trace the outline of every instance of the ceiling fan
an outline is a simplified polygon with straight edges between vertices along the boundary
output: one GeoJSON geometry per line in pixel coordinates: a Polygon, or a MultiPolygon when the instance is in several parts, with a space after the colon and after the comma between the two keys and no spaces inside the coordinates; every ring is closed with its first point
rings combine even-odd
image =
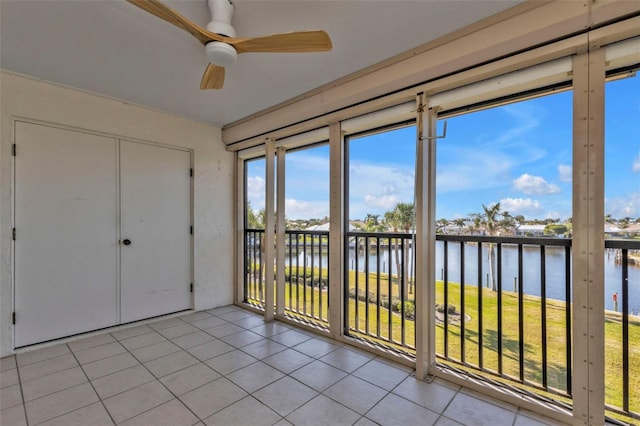
{"type": "Polygon", "coordinates": [[[126,0],[134,5],[188,32],[204,45],[207,58],[210,62],[203,75],[200,86],[201,89],[219,89],[223,86],[225,74],[225,67],[234,64],[238,54],[254,52],[267,53],[293,53],[326,51],[331,50],[332,46],[331,40],[325,31],[319,30],[301,31],[246,38],[236,38],[236,33],[231,23],[235,5],[229,0],[208,0],[208,5],[212,18],[205,29],[192,22],[177,12],[158,0],[126,0]]]}

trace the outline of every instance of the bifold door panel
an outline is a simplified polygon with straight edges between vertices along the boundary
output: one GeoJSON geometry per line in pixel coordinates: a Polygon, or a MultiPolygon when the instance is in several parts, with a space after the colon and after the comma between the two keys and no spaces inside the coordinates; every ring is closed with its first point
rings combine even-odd
{"type": "Polygon", "coordinates": [[[15,175],[15,310],[16,314],[15,345],[22,346],[117,324],[116,274],[117,258],[116,198],[117,190],[117,140],[98,136],[32,124],[18,122],[14,131],[17,144],[15,175]]]}
{"type": "Polygon", "coordinates": [[[16,156],[15,161],[15,213],[14,272],[15,348],[190,308],[190,204],[190,153],[181,150],[125,141],[93,134],[18,121],[15,125],[16,156]]]}
{"type": "Polygon", "coordinates": [[[190,156],[188,152],[137,143],[121,141],[121,237],[123,242],[128,239],[131,244],[121,246],[121,307],[122,322],[128,322],[190,308],[190,175],[190,156]]]}

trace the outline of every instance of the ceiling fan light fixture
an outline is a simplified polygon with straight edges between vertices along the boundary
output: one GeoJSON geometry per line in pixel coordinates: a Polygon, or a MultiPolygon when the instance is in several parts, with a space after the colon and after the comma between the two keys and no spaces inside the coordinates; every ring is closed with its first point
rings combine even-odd
{"type": "Polygon", "coordinates": [[[221,42],[214,41],[206,44],[205,49],[207,58],[209,62],[215,65],[222,67],[227,67],[234,64],[237,58],[237,53],[236,49],[232,46],[228,44],[221,42]]]}

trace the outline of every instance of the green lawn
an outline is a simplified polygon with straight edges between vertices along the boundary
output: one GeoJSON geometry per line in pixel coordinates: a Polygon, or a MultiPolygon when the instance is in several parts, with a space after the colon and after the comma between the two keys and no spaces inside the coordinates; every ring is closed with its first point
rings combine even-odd
{"type": "MultiPolygon", "coordinates": [[[[405,319],[403,328],[401,315],[363,300],[356,301],[352,296],[349,301],[349,313],[348,322],[350,329],[359,331],[353,333],[411,353],[415,343],[415,325],[413,320],[405,319]],[[356,306],[359,317],[356,322],[356,306]]],[[[548,386],[562,392],[566,391],[566,347],[565,302],[548,300],[546,308],[547,332],[546,341],[548,386]]],[[[464,286],[465,314],[469,317],[465,322],[464,355],[462,351],[460,323],[449,323],[447,335],[449,360],[461,361],[463,354],[465,363],[477,367],[479,360],[479,322],[478,288],[474,286],[464,286]]],[[[605,360],[606,402],[613,406],[622,407],[622,317],[619,313],[605,311],[605,360]]],[[[541,301],[539,297],[525,295],[523,299],[524,343],[524,379],[532,383],[542,385],[542,357],[541,301]]],[[[503,350],[502,363],[503,375],[519,377],[518,293],[502,291],[502,340],[503,350]]],[[[485,288],[482,291],[482,345],[483,367],[494,372],[498,370],[498,345],[497,332],[498,314],[497,293],[485,288]]],[[[629,320],[629,383],[630,411],[640,412],[640,322],[636,317],[629,320]]],[[[326,321],[328,294],[325,288],[321,293],[317,287],[312,288],[304,285],[287,283],[285,288],[286,306],[288,310],[290,301],[295,311],[297,299],[299,312],[304,312],[304,300],[309,314],[313,300],[314,316],[318,316],[322,306],[322,318],[326,321]]],[[[448,303],[455,305],[460,312],[461,286],[455,283],[448,283],[448,303]]],[[[363,273],[356,274],[351,270],[349,277],[353,295],[357,276],[359,293],[363,295],[367,276],[363,273]]],[[[436,332],[436,353],[444,356],[444,324],[437,321],[436,332]]],[[[370,299],[377,300],[378,295],[377,274],[373,273],[368,275],[370,299]]],[[[388,274],[380,274],[380,298],[389,298],[388,274]]],[[[442,281],[436,281],[436,303],[444,304],[444,287],[442,281]]],[[[397,280],[392,276],[391,297],[398,297],[397,280]]],[[[326,271],[316,272],[316,277],[326,277],[326,271]]],[[[409,300],[415,297],[410,293],[409,300]]]]}

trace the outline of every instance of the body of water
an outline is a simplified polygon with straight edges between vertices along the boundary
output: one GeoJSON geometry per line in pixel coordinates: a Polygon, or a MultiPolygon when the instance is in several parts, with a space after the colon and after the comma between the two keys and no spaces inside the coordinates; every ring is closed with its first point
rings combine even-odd
{"type": "MultiPolygon", "coordinates": [[[[511,291],[517,288],[518,280],[522,279],[525,294],[541,296],[541,263],[539,246],[523,246],[523,278],[518,276],[518,255],[517,246],[502,245],[502,290],[511,291]]],[[[565,251],[563,247],[546,246],[545,259],[546,294],[548,299],[565,300],[566,266],[565,251]]],[[[622,311],[622,266],[615,263],[615,250],[607,249],[605,253],[605,309],[614,310],[613,294],[617,293],[618,303],[618,311],[622,311]]],[[[464,284],[478,286],[478,253],[476,244],[465,244],[465,253],[464,284]]],[[[629,265],[629,309],[631,314],[640,315],[640,266],[629,265]]],[[[460,282],[461,273],[460,258],[460,244],[448,242],[448,281],[453,282],[460,282]]],[[[386,274],[391,266],[391,273],[396,274],[395,254],[385,248],[380,250],[380,271],[386,274]]],[[[360,249],[357,256],[353,247],[349,252],[348,269],[355,270],[357,257],[357,270],[361,272],[365,270],[365,259],[364,250],[360,249]]],[[[444,242],[436,241],[436,280],[442,280],[444,275],[444,242]]],[[[489,246],[484,244],[482,254],[482,285],[488,288],[489,258],[489,246]]],[[[320,264],[325,268],[329,265],[326,253],[320,255],[316,252],[313,257],[313,263],[317,268],[320,264]]],[[[377,272],[378,261],[374,249],[368,254],[369,272],[377,272]]],[[[304,253],[301,246],[297,259],[301,267],[306,256],[307,266],[311,266],[312,262],[310,252],[304,253]]],[[[293,253],[291,262],[295,264],[296,254],[293,253]]],[[[289,255],[285,263],[289,266],[289,255]]],[[[498,274],[495,267],[494,274],[498,274]]]]}

